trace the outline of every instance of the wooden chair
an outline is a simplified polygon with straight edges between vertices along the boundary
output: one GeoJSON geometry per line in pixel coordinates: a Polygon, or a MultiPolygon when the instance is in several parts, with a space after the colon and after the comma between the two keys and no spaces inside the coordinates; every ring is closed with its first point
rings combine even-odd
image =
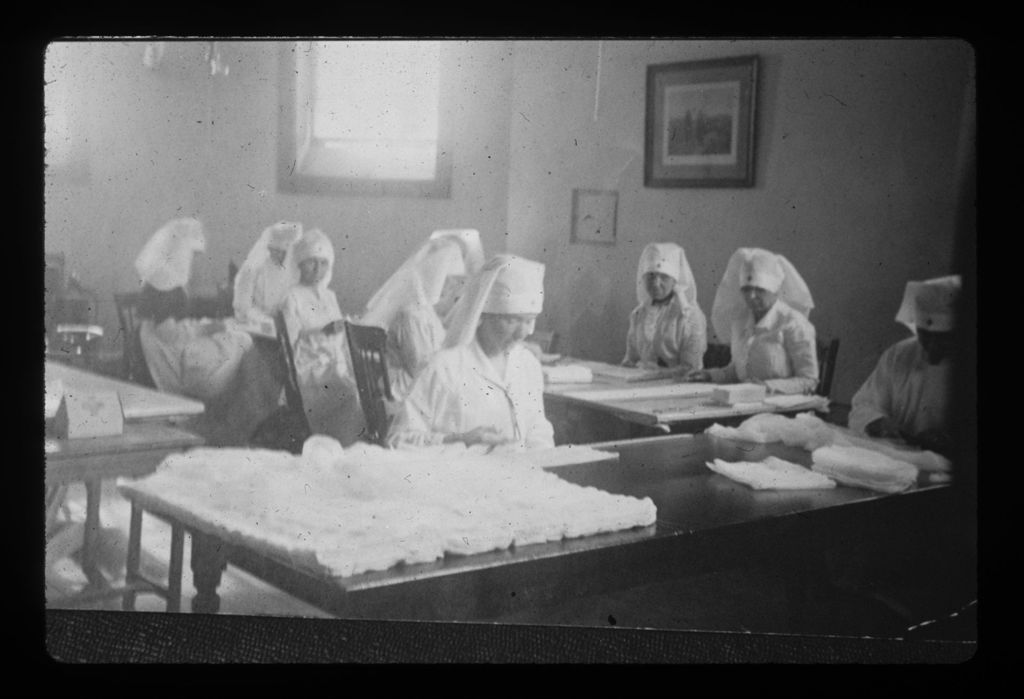
{"type": "Polygon", "coordinates": [[[367,425],[367,439],[373,443],[384,446],[389,428],[388,402],[395,401],[392,393],[385,359],[386,331],[380,327],[356,325],[347,321],[345,323],[349,348],[360,401],[367,425]]]}
{"type": "Polygon", "coordinates": [[[129,293],[114,293],[114,299],[119,322],[119,330],[122,341],[122,377],[128,381],[150,387],[155,388],[155,383],[148,368],[142,348],[140,336],[140,324],[138,316],[138,308],[142,294],[135,292],[129,293]]]}
{"type": "Polygon", "coordinates": [[[836,358],[838,353],[839,343],[839,338],[834,338],[830,341],[825,341],[819,340],[817,343],[817,352],[819,367],[819,381],[815,393],[826,398],[830,397],[832,383],[835,370],[836,358]]]}
{"type": "Polygon", "coordinates": [[[281,368],[281,373],[284,378],[285,405],[280,407],[257,426],[249,440],[250,447],[289,451],[294,454],[300,454],[305,441],[312,433],[304,406],[295,366],[294,355],[283,313],[278,313],[275,317],[275,322],[281,368]]]}

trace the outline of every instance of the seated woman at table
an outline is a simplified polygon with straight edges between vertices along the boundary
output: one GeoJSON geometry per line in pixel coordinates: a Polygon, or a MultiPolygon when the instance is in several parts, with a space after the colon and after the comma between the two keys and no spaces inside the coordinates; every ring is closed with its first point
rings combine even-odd
{"type": "Polygon", "coordinates": [[[206,243],[201,222],[195,219],[185,218],[172,221],[156,232],[147,243],[135,262],[135,268],[143,285],[141,302],[138,311],[141,320],[139,332],[144,357],[157,388],[162,391],[194,397],[204,401],[215,401],[230,391],[237,376],[242,357],[252,344],[252,338],[246,333],[227,329],[221,320],[186,318],[188,307],[187,287],[194,255],[205,250],[206,243]]]}
{"type": "Polygon", "coordinates": [[[387,332],[386,359],[392,391],[396,400],[403,400],[414,379],[430,359],[442,346],[446,332],[445,317],[461,293],[466,274],[479,271],[479,264],[472,268],[477,251],[482,253],[478,233],[468,244],[465,239],[452,236],[432,236],[397,270],[369,301],[359,323],[383,327],[387,332]]]}
{"type": "Polygon", "coordinates": [[[952,372],[956,345],[955,326],[955,311],[961,285],[960,276],[950,276],[921,282],[908,281],[896,321],[907,326],[914,335],[889,347],[882,355],[872,373],[853,397],[849,422],[851,430],[871,437],[897,439],[949,456],[953,450],[951,408],[952,372]]]}
{"type": "Polygon", "coordinates": [[[638,305],[630,315],[626,352],[622,365],[649,368],[673,368],[684,374],[692,370],[703,368],[703,356],[707,348],[707,321],[697,302],[695,282],[683,248],[673,243],[652,243],[645,247],[639,261],[636,284],[638,305]]]}
{"type": "Polygon", "coordinates": [[[770,393],[801,394],[813,392],[819,379],[815,329],[807,318],[814,304],[808,287],[793,265],[783,256],[758,248],[740,248],[731,257],[717,291],[712,310],[712,325],[718,338],[730,338],[731,362],[725,367],[691,371],[684,378],[690,381],[709,381],[717,383],[763,383],[770,393]]]}
{"type": "Polygon", "coordinates": [[[346,318],[341,312],[335,293],[328,287],[333,276],[334,250],[329,238],[317,228],[304,232],[294,246],[292,257],[299,283],[291,288],[283,305],[283,315],[293,349],[296,372],[305,410],[313,433],[331,436],[345,446],[354,443],[366,427],[352,370],[344,324],[346,318]]]}
{"type": "Polygon", "coordinates": [[[553,447],[553,427],[544,415],[543,396],[544,385],[540,362],[522,343],[532,333],[535,320],[542,309],[544,265],[506,253],[492,257],[468,283],[466,292],[455,306],[443,349],[434,355],[414,382],[391,427],[388,440],[392,447],[422,446],[458,442],[468,445],[481,444],[511,449],[553,447]]]}
{"type": "Polygon", "coordinates": [[[266,228],[249,253],[238,272],[234,282],[233,307],[236,319],[242,323],[266,327],[272,331],[274,324],[273,318],[280,310],[289,290],[298,281],[294,274],[294,267],[287,258],[290,250],[302,233],[302,224],[282,221],[266,228]]]}

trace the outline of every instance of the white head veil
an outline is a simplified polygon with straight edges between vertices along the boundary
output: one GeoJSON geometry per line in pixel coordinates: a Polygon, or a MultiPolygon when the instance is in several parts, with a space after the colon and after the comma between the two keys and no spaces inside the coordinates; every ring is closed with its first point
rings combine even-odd
{"type": "Polygon", "coordinates": [[[950,331],[955,327],[955,310],[961,287],[961,279],[959,274],[922,281],[911,281],[906,284],[903,299],[895,320],[908,326],[916,336],[918,328],[939,332],[950,331]]]}
{"type": "Polygon", "coordinates": [[[464,293],[453,310],[444,346],[449,348],[467,344],[473,340],[482,313],[508,314],[539,314],[543,306],[543,278],[546,265],[510,254],[499,254],[487,261],[479,273],[471,278],[464,293]]]}
{"type": "Polygon", "coordinates": [[[270,247],[286,251],[285,266],[289,265],[287,258],[290,254],[294,243],[302,236],[302,223],[281,221],[265,228],[259,238],[250,250],[242,266],[255,269],[264,264],[269,258],[270,247]]]}
{"type": "Polygon", "coordinates": [[[301,276],[299,266],[302,261],[315,257],[326,259],[328,263],[328,268],[326,273],[317,285],[321,289],[326,289],[332,280],[335,256],[333,246],[330,240],[321,230],[315,228],[304,231],[292,248],[292,273],[297,281],[301,276]]]}
{"type": "Polygon", "coordinates": [[[446,278],[450,275],[465,275],[468,268],[464,259],[465,247],[452,237],[432,237],[408,258],[371,298],[361,319],[363,324],[389,328],[396,315],[404,308],[415,303],[433,306],[440,300],[446,278]]]}
{"type": "Polygon", "coordinates": [[[668,275],[675,280],[675,290],[680,299],[692,306],[697,306],[696,287],[692,272],[682,247],[674,243],[651,243],[645,247],[639,259],[636,282],[638,304],[645,304],[651,300],[643,277],[648,273],[656,272],[668,275]]]}
{"type": "Polygon", "coordinates": [[[483,266],[485,259],[479,232],[474,229],[442,229],[435,231],[430,235],[430,239],[448,238],[456,240],[463,249],[463,258],[467,275],[475,275],[483,266]]]}
{"type": "Polygon", "coordinates": [[[148,284],[161,291],[168,291],[177,287],[185,287],[190,279],[191,266],[194,253],[206,251],[206,243],[202,224],[196,218],[179,218],[171,221],[158,230],[145,245],[135,261],[135,268],[141,283],[148,284]]]}
{"type": "Polygon", "coordinates": [[[802,277],[793,265],[783,256],[758,248],[740,248],[731,256],[716,293],[712,309],[712,325],[719,340],[728,342],[731,335],[731,327],[734,320],[742,314],[750,312],[740,291],[743,286],[757,286],[777,294],[780,299],[806,317],[814,306],[810,291],[802,277]]]}

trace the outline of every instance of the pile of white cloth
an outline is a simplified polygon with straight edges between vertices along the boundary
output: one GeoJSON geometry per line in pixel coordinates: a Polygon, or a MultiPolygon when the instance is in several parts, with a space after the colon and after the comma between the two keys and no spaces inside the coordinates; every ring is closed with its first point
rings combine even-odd
{"type": "MultiPolygon", "coordinates": [[[[340,576],[390,568],[399,563],[427,563],[452,554],[462,555],[651,525],[656,519],[656,507],[649,498],[639,499],[572,484],[541,468],[530,466],[532,453],[482,454],[464,446],[458,454],[444,447],[445,454],[428,452],[418,455],[364,444],[344,450],[333,440],[319,435],[307,443],[302,456],[267,450],[201,448],[167,457],[156,473],[142,480],[119,482],[121,491],[141,495],[143,502],[155,502],[185,522],[264,551],[340,576]]],[[[578,460],[587,456],[578,448],[567,459],[578,460]]]]}
{"type": "Polygon", "coordinates": [[[856,447],[877,452],[896,460],[909,463],[923,471],[947,473],[951,470],[952,465],[949,459],[935,452],[893,444],[885,440],[872,439],[856,435],[847,429],[827,423],[811,413],[801,413],[792,418],[770,413],[762,413],[748,419],[736,427],[727,427],[717,424],[710,426],[705,432],[716,437],[763,443],[782,442],[788,446],[795,446],[810,451],[826,446],[856,447]]]}
{"type": "Polygon", "coordinates": [[[867,488],[883,492],[899,492],[916,483],[919,471],[924,472],[928,483],[948,482],[952,465],[948,458],[934,452],[895,444],[885,440],[872,439],[856,435],[847,429],[827,423],[811,413],[801,413],[792,418],[775,414],[766,413],[753,416],[736,427],[726,427],[716,424],[706,430],[707,434],[717,437],[761,443],[782,442],[811,452],[815,471],[832,478],[842,484],[867,488]]]}
{"type": "Polygon", "coordinates": [[[918,471],[916,467],[909,463],[896,460],[873,450],[847,446],[830,446],[816,449],[812,452],[813,471],[831,478],[845,485],[889,493],[900,492],[909,488],[916,483],[918,471]]]}
{"type": "Polygon", "coordinates": [[[770,456],[761,462],[727,462],[720,459],[716,459],[706,464],[711,470],[733,480],[747,485],[756,490],[783,490],[826,489],[835,488],[835,483],[831,478],[808,469],[800,465],[770,456]]]}
{"type": "Polygon", "coordinates": [[[546,383],[591,383],[593,380],[593,371],[589,367],[578,364],[569,364],[565,365],[546,365],[542,366],[543,375],[546,383]]]}

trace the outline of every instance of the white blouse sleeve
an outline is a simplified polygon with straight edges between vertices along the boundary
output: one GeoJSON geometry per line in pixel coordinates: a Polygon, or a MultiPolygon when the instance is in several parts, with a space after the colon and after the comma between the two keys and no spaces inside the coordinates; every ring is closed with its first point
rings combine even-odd
{"type": "Polygon", "coordinates": [[[771,392],[785,394],[811,394],[818,384],[819,372],[815,329],[809,321],[801,317],[794,322],[788,323],[783,327],[783,341],[785,350],[793,367],[793,376],[789,378],[769,379],[764,382],[771,392]]]}
{"type": "Polygon", "coordinates": [[[853,397],[849,419],[849,428],[858,434],[866,434],[866,426],[880,418],[891,417],[892,393],[892,361],[894,354],[891,347],[881,357],[871,374],[853,397]]]}

